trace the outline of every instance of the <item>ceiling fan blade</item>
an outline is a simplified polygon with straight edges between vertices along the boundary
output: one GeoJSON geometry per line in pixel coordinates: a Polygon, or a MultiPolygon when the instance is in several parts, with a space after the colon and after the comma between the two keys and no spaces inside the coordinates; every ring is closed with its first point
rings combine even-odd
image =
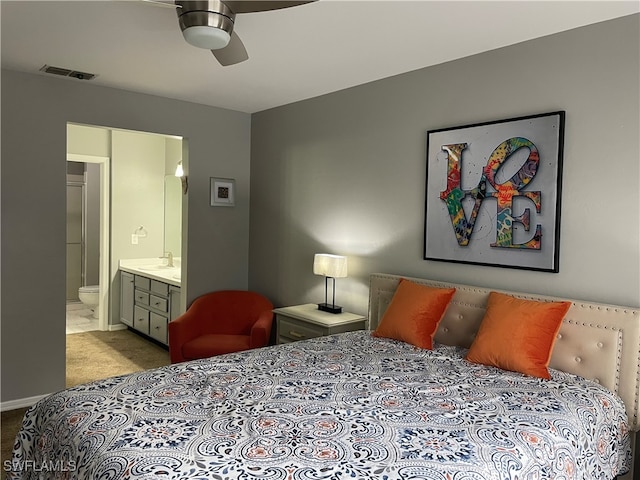
{"type": "Polygon", "coordinates": [[[236,14],[244,13],[259,12],[287,8],[296,6],[315,2],[316,0],[287,1],[273,0],[259,0],[255,1],[249,0],[223,0],[223,3],[227,5],[236,14]]]}
{"type": "Polygon", "coordinates": [[[228,45],[222,49],[212,50],[211,51],[218,61],[223,66],[227,66],[243,62],[249,58],[245,47],[242,41],[235,32],[232,32],[230,41],[228,45]]]}

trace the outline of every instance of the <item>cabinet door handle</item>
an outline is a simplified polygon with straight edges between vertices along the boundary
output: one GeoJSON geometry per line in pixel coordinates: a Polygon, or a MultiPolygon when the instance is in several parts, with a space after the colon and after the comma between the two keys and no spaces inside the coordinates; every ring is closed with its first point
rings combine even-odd
{"type": "Polygon", "coordinates": [[[289,335],[292,337],[297,338],[305,338],[305,335],[303,334],[301,334],[295,331],[289,331],[289,335]]]}

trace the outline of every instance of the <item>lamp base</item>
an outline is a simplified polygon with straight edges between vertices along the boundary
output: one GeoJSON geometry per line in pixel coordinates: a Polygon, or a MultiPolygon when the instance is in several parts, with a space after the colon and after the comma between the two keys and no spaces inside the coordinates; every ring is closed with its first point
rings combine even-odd
{"type": "Polygon", "coordinates": [[[330,304],[326,303],[322,303],[318,304],[318,310],[319,310],[334,314],[337,314],[342,312],[342,307],[340,306],[330,304]]]}

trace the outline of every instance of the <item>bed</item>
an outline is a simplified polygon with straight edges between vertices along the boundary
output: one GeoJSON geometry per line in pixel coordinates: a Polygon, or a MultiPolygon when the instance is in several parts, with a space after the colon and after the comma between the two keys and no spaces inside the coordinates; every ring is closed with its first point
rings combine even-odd
{"type": "MultiPolygon", "coordinates": [[[[456,288],[438,327],[431,350],[394,339],[374,336],[368,331],[357,331],[182,363],[78,386],[49,396],[27,411],[15,444],[9,479],[283,479],[427,479],[452,480],[527,479],[632,479],[634,436],[639,427],[640,312],[635,309],[573,301],[560,328],[549,365],[550,379],[543,379],[467,361],[466,357],[483,320],[490,289],[375,273],[370,277],[369,330],[377,331],[402,280],[432,288],[456,288]]],[[[503,291],[515,297],[547,302],[558,299],[503,291]]]]}

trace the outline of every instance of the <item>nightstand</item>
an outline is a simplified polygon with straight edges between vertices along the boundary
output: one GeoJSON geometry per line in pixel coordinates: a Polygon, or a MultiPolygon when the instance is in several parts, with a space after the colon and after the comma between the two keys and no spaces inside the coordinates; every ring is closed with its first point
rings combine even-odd
{"type": "Polygon", "coordinates": [[[305,304],[294,306],[279,308],[273,310],[276,316],[277,344],[287,343],[321,336],[325,336],[344,332],[365,329],[366,317],[348,312],[333,314],[318,310],[317,304],[305,304]]]}

